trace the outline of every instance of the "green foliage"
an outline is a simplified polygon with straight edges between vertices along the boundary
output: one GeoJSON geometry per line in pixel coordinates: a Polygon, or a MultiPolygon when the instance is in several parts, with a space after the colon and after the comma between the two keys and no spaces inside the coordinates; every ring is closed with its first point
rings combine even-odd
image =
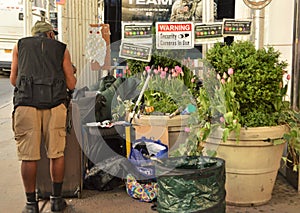
{"type": "Polygon", "coordinates": [[[204,83],[204,87],[200,90],[199,100],[203,113],[199,116],[205,121],[201,128],[202,136],[201,140],[205,140],[215,126],[221,125],[224,130],[223,135],[223,141],[225,141],[231,131],[235,131],[238,139],[240,128],[244,127],[274,126],[283,124],[287,125],[290,129],[289,133],[286,133],[282,139],[274,141],[274,144],[279,144],[284,142],[288,142],[288,154],[292,160],[283,159],[292,164],[294,169],[298,169],[299,166],[298,157],[300,153],[300,113],[291,109],[289,103],[285,101],[285,97],[287,90],[287,85],[283,86],[283,71],[287,63],[279,60],[280,56],[280,52],[271,47],[264,48],[256,50],[254,45],[249,41],[238,41],[229,46],[218,43],[207,52],[205,65],[206,64],[208,72],[205,76],[204,83]]]}
{"type": "Polygon", "coordinates": [[[233,100],[237,103],[239,115],[235,112],[234,112],[238,120],[242,126],[252,127],[263,126],[272,126],[278,124],[278,112],[280,112],[282,108],[282,101],[285,94],[280,85],[282,85],[282,71],[287,65],[287,63],[279,60],[280,55],[280,51],[275,51],[273,47],[264,48],[256,50],[254,45],[249,41],[238,41],[229,46],[225,45],[225,46],[219,43],[209,50],[206,57],[208,61],[214,68],[217,73],[221,76],[230,68],[234,69],[234,84],[231,90],[234,95],[233,100]]]}

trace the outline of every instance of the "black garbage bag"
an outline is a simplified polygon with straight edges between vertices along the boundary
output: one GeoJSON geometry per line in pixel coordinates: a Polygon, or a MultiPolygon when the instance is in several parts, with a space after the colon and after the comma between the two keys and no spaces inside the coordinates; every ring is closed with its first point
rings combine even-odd
{"type": "Polygon", "coordinates": [[[84,189],[91,190],[107,191],[113,189],[113,187],[111,183],[115,178],[115,177],[108,173],[102,170],[97,166],[93,166],[95,167],[92,167],[87,176],[85,177],[83,187],[84,185],[84,189]]]}
{"type": "Polygon", "coordinates": [[[197,156],[190,157],[184,156],[186,157],[181,157],[162,159],[160,163],[156,163],[156,171],[158,187],[157,204],[157,209],[159,213],[194,212],[221,213],[226,211],[225,196],[226,195],[225,188],[225,161],[219,158],[203,157],[204,156],[195,157],[197,156]]]}

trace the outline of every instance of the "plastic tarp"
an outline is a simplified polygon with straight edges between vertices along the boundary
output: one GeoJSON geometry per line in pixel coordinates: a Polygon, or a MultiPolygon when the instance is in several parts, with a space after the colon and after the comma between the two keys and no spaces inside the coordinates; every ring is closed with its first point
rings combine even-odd
{"type": "Polygon", "coordinates": [[[225,212],[226,208],[225,199],[226,192],[225,191],[225,163],[223,159],[200,156],[202,157],[181,157],[162,159],[160,163],[156,163],[156,169],[158,188],[157,205],[157,209],[159,213],[192,212],[220,213],[225,212]]]}

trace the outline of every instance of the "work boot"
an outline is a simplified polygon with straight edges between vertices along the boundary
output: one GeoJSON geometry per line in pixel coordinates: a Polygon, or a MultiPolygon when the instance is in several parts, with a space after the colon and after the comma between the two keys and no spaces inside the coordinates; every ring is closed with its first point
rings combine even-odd
{"type": "Polygon", "coordinates": [[[27,202],[26,205],[23,210],[22,213],[39,213],[38,202],[27,202]]]}
{"type": "Polygon", "coordinates": [[[67,204],[65,200],[61,197],[50,196],[51,211],[54,212],[61,212],[66,208],[67,204]]]}

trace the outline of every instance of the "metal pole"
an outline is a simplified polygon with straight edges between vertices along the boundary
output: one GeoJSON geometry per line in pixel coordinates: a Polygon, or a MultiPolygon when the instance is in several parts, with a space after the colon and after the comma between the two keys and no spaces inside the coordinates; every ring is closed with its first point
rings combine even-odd
{"type": "Polygon", "coordinates": [[[25,0],[23,1],[24,15],[24,30],[23,32],[24,36],[29,36],[31,35],[32,21],[33,23],[32,14],[32,0],[25,0]]]}
{"type": "Polygon", "coordinates": [[[294,34],[293,55],[293,64],[292,75],[292,79],[291,86],[292,84],[291,91],[291,107],[295,110],[299,110],[300,108],[300,100],[299,96],[300,90],[300,85],[299,81],[300,77],[300,50],[300,42],[299,44],[300,36],[300,27],[299,29],[300,23],[300,7],[299,0],[295,0],[294,3],[295,7],[294,12],[295,10],[294,21],[294,34]]]}
{"type": "Polygon", "coordinates": [[[264,8],[259,10],[256,9],[252,9],[251,12],[253,19],[253,27],[254,31],[251,37],[251,41],[253,41],[255,45],[256,49],[262,48],[264,45],[264,28],[265,14],[265,10],[264,8]]]}
{"type": "Polygon", "coordinates": [[[263,47],[264,45],[264,30],[265,14],[265,10],[264,8],[273,0],[258,0],[252,1],[248,0],[244,0],[244,2],[248,7],[252,9],[251,12],[253,19],[253,27],[254,31],[252,36],[250,40],[254,42],[256,48],[258,49],[263,47]]]}
{"type": "Polygon", "coordinates": [[[50,3],[51,4],[50,0],[46,0],[46,20],[49,21],[50,19],[50,5],[51,7],[50,3]]]}
{"type": "MultiPolygon", "coordinates": [[[[215,22],[214,21],[214,1],[212,0],[203,0],[203,6],[202,19],[203,23],[215,22]]],[[[206,53],[211,46],[213,44],[204,44],[202,47],[202,58],[205,58],[206,53]]]]}

